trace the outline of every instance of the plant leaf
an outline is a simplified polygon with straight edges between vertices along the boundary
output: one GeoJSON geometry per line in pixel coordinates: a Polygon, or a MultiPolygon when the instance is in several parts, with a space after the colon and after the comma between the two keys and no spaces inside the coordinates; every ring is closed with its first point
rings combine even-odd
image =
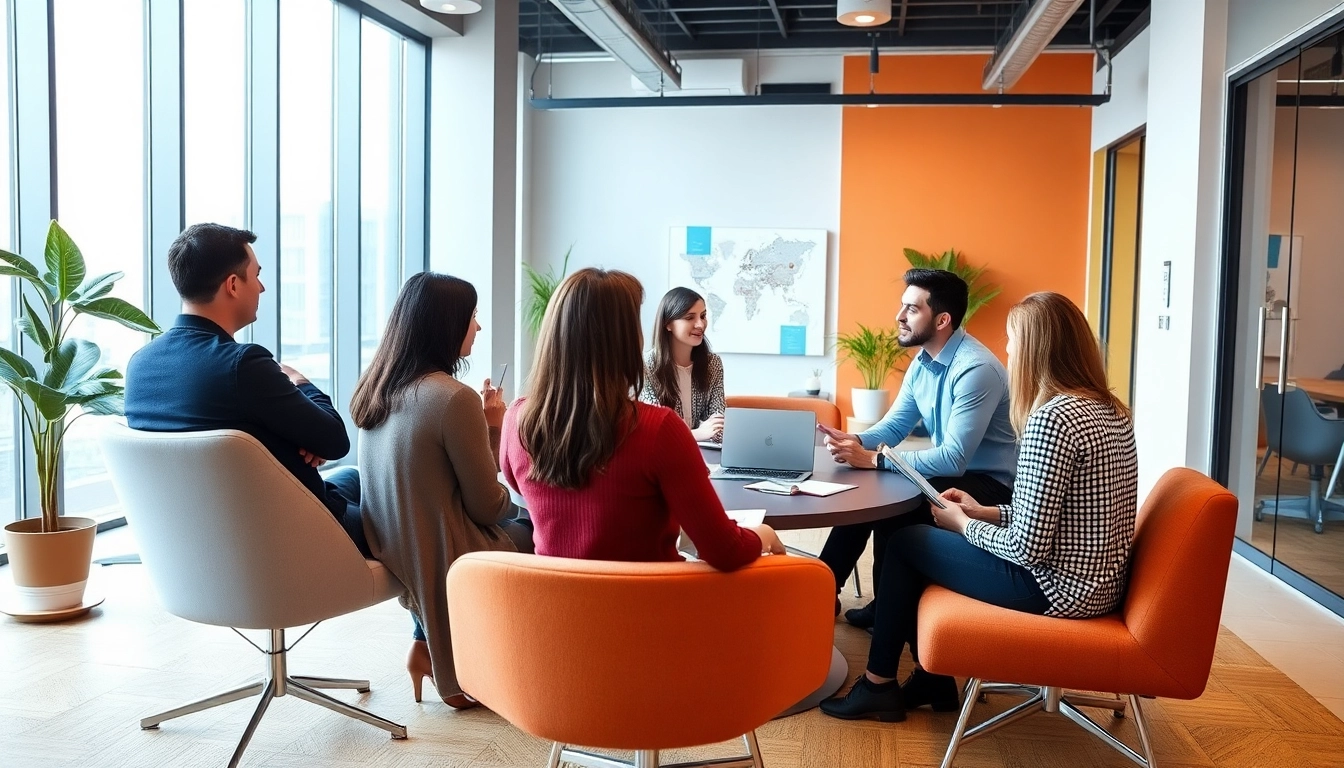
{"type": "Polygon", "coordinates": [[[79,403],[85,412],[98,415],[124,415],[124,394],[120,392],[103,395],[79,403]]]}
{"type": "Polygon", "coordinates": [[[65,416],[71,402],[63,392],[50,388],[33,378],[26,377],[18,384],[32,401],[41,415],[48,421],[56,421],[65,416]]]}
{"type": "Polygon", "coordinates": [[[29,302],[27,296],[22,296],[22,302],[23,310],[21,316],[16,322],[16,327],[33,341],[43,352],[44,359],[49,361],[52,351],[51,347],[52,343],[51,334],[41,317],[33,308],[29,302]]]}
{"type": "Polygon", "coordinates": [[[116,271],[85,280],[74,293],[72,297],[85,302],[104,296],[111,291],[115,283],[125,276],[124,272],[116,271]]]}
{"type": "Polygon", "coordinates": [[[82,339],[66,339],[53,354],[50,367],[44,379],[45,386],[66,392],[68,384],[80,381],[90,372],[97,363],[101,355],[101,351],[96,343],[82,339]]]}
{"type": "Polygon", "coordinates": [[[0,260],[9,265],[8,269],[12,269],[17,272],[16,276],[24,277],[31,280],[40,280],[40,276],[36,266],[26,259],[19,255],[0,249],[0,260]]]}
{"type": "Polygon", "coordinates": [[[73,383],[63,391],[74,402],[81,402],[104,395],[124,392],[124,386],[118,381],[96,378],[92,378],[73,383]]]}
{"type": "Polygon", "coordinates": [[[46,241],[46,250],[47,282],[56,290],[56,298],[62,301],[67,300],[84,279],[86,273],[85,260],[76,244],[59,224],[54,219],[50,225],[46,241]]]}
{"type": "Polygon", "coordinates": [[[86,301],[82,300],[72,304],[76,312],[112,320],[128,328],[153,334],[161,333],[159,326],[141,310],[122,299],[114,297],[104,297],[86,301]]]}
{"type": "Polygon", "coordinates": [[[14,387],[21,387],[20,381],[25,378],[36,378],[36,372],[31,363],[21,356],[4,348],[0,348],[0,378],[14,387]]]}

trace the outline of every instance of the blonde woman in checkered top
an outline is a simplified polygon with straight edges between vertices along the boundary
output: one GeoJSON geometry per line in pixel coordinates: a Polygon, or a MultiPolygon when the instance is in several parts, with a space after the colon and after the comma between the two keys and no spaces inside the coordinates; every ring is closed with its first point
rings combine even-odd
{"type": "Polygon", "coordinates": [[[823,712],[846,719],[904,720],[906,709],[928,704],[942,712],[959,707],[956,681],[920,670],[915,642],[918,599],[925,585],[932,582],[985,602],[1029,613],[1083,618],[1115,611],[1123,596],[1137,503],[1137,460],[1129,411],[1108,389],[1098,344],[1081,311],[1062,294],[1043,292],[1030,295],[1010,310],[1007,323],[1010,419],[1021,441],[1012,503],[990,508],[956,488],[943,493],[946,509],[934,508],[935,526],[915,525],[896,532],[888,546],[867,670],[847,695],[823,702],[823,712]],[[907,642],[916,661],[915,672],[899,687],[895,679],[899,656],[907,642]]]}

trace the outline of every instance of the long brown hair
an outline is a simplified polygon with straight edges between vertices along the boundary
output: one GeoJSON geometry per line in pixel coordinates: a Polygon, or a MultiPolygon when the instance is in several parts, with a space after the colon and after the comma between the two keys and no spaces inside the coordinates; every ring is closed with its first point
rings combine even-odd
{"type": "MultiPolygon", "coordinates": [[[[673,349],[674,340],[668,325],[694,308],[696,303],[704,301],[702,296],[693,290],[683,287],[675,287],[667,292],[660,301],[655,316],[652,347],[652,383],[655,394],[660,404],[675,409],[680,397],[678,390],[673,349]]],[[[711,350],[709,340],[703,337],[701,344],[691,348],[692,380],[694,389],[702,392],[708,390],[710,382],[709,361],[711,350]]]]}
{"type": "Polygon", "coordinates": [[[399,405],[406,389],[427,374],[438,371],[456,375],[464,364],[461,349],[477,306],[477,292],[470,283],[452,276],[430,272],[421,272],[408,279],[392,308],[383,337],[368,368],[359,378],[350,403],[351,418],[359,429],[372,429],[382,424],[399,405]]]}
{"type": "Polygon", "coordinates": [[[1027,296],[1008,312],[1008,325],[1014,336],[1014,352],[1009,361],[1010,420],[1016,432],[1022,435],[1029,415],[1056,395],[1065,394],[1094,400],[1110,406],[1119,417],[1130,418],[1130,411],[1109,389],[1098,342],[1083,314],[1075,304],[1063,295],[1052,292],[1038,292],[1027,296]]]}
{"type": "Polygon", "coordinates": [[[559,488],[580,489],[588,483],[591,473],[604,467],[636,422],[636,408],[633,396],[643,388],[644,376],[639,310],[643,297],[643,286],[629,273],[585,267],[569,276],[557,287],[546,309],[534,357],[529,396],[518,418],[520,442],[531,458],[530,479],[559,488]]]}

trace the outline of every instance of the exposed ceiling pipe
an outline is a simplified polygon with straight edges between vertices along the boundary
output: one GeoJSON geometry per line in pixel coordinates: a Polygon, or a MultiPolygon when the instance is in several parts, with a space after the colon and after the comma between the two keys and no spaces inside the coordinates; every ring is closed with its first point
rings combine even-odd
{"type": "Polygon", "coordinates": [[[996,46],[994,54],[984,68],[982,88],[988,90],[1011,88],[1045,49],[1081,5],[1083,0],[1029,0],[1009,23],[1009,27],[996,46]]]}
{"type": "Polygon", "coordinates": [[[770,94],[739,96],[687,96],[672,98],[655,96],[637,97],[555,98],[531,98],[528,103],[532,108],[545,110],[599,108],[749,106],[965,106],[1095,107],[1109,102],[1110,94],[1007,94],[989,93],[841,94],[770,94]]]}
{"type": "Polygon", "coordinates": [[[634,75],[651,91],[678,90],[681,86],[681,69],[670,52],[658,45],[656,35],[631,0],[550,0],[553,4],[576,26],[599,46],[629,67],[634,75]]]}

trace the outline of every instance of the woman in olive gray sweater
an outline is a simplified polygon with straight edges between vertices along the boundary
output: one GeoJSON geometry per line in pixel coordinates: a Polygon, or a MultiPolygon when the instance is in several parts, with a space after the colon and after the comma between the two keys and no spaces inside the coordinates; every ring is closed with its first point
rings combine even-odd
{"type": "Polygon", "coordinates": [[[372,553],[407,587],[401,601],[412,613],[416,630],[407,663],[416,701],[421,701],[421,681],[430,676],[444,702],[461,709],[476,703],[461,691],[454,670],[445,580],[448,569],[460,555],[474,551],[531,551],[530,523],[513,519],[517,510],[497,476],[500,427],[506,409],[501,393],[487,378],[480,394],[455,379],[480,327],[475,318],[477,295],[470,283],[446,275],[424,272],[410,277],[394,305],[382,341],[352,396],[351,414],[360,431],[359,454],[364,525],[372,553]]]}

